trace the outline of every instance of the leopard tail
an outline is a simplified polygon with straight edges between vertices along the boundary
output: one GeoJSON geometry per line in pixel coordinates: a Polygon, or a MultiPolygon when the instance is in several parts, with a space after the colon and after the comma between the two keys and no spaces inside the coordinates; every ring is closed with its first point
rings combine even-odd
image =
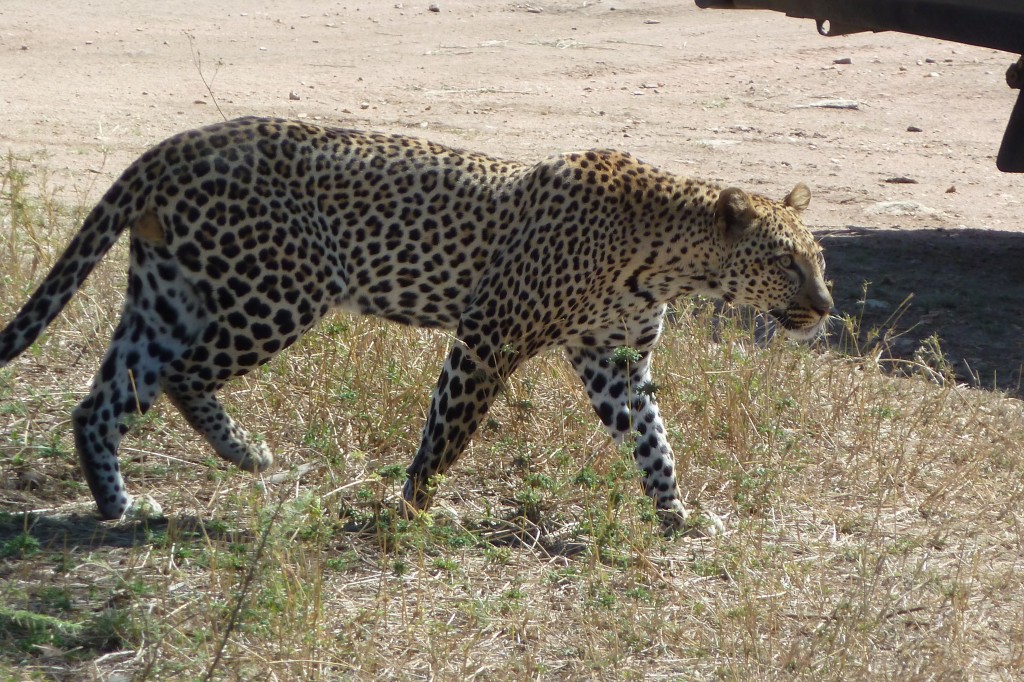
{"type": "Polygon", "coordinates": [[[27,302],[0,334],[0,367],[4,366],[30,346],[59,314],[95,267],[127,227],[137,221],[144,208],[146,197],[131,196],[120,179],[106,193],[85,219],[81,228],[27,302]]]}

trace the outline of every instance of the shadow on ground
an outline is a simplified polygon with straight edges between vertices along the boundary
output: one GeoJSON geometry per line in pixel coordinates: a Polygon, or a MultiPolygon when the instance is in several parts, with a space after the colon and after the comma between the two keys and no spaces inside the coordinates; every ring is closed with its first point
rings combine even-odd
{"type": "Polygon", "coordinates": [[[38,543],[37,547],[46,551],[87,552],[103,547],[114,549],[134,547],[152,543],[170,533],[177,537],[205,537],[235,541],[253,541],[248,531],[226,531],[221,524],[212,524],[198,517],[187,515],[133,522],[115,522],[103,521],[95,514],[0,514],[0,548],[7,549],[7,560],[20,559],[16,544],[20,538],[31,537],[38,543]]]}
{"type": "Polygon", "coordinates": [[[933,334],[960,381],[986,388],[996,387],[1017,396],[1024,395],[1020,373],[1024,364],[1024,234],[980,229],[946,229],[902,230],[851,227],[817,233],[826,253],[829,278],[833,280],[837,312],[860,320],[860,344],[863,349],[872,329],[889,333],[888,356],[910,361],[933,334]]]}

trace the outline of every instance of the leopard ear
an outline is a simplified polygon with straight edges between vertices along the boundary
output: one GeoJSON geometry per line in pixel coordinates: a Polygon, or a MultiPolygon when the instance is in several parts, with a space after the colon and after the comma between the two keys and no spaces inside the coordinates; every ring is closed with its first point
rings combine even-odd
{"type": "Polygon", "coordinates": [[[803,183],[798,183],[790,193],[785,197],[784,201],[785,205],[793,208],[799,212],[804,210],[808,207],[811,197],[811,193],[808,187],[803,183]]]}
{"type": "Polygon", "coordinates": [[[757,214],[749,197],[744,191],[738,188],[729,188],[722,190],[717,201],[715,213],[716,227],[728,241],[737,241],[755,221],[757,214]]]}

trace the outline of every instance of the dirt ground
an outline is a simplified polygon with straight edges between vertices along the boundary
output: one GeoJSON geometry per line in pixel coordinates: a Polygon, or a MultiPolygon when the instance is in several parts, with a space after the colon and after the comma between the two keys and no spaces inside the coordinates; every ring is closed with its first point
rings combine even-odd
{"type": "Polygon", "coordinates": [[[182,129],[241,115],[256,114],[304,118],[329,124],[422,135],[437,141],[527,161],[570,149],[606,147],[623,148],[669,169],[780,197],[801,180],[815,192],[808,220],[824,239],[840,312],[862,319],[864,329],[883,326],[908,296],[913,296],[894,328],[905,333],[890,344],[895,354],[911,358],[923,340],[936,333],[960,375],[1018,392],[1023,352],[1024,230],[1019,216],[1021,176],[999,174],[993,160],[1015,96],[1002,75],[1015,56],[985,49],[896,34],[864,34],[828,40],[817,35],[813,23],[762,12],[700,11],[688,0],[535,1],[531,4],[452,0],[401,2],[201,2],[151,3],[6,0],[0,7],[0,152],[13,154],[18,164],[43,171],[69,200],[93,202],[124,166],[151,144],[182,129]],[[844,100],[843,108],[815,106],[825,100],[844,100]]]}

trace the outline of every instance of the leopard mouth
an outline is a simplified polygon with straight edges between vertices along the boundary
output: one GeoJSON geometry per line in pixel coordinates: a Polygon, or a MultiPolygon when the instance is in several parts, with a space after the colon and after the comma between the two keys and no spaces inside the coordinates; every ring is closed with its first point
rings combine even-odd
{"type": "Polygon", "coordinates": [[[783,329],[787,337],[795,341],[806,342],[817,338],[823,329],[828,319],[828,315],[815,315],[815,316],[802,312],[795,315],[785,309],[773,309],[768,312],[783,329]]]}

